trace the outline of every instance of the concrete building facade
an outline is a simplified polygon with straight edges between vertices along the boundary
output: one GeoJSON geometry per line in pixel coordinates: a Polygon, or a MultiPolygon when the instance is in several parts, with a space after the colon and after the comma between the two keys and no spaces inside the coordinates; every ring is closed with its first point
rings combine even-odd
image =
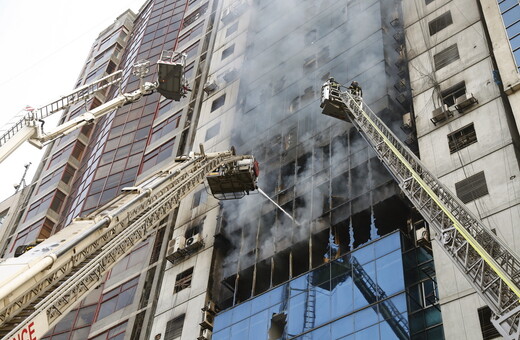
{"type": "MultiPolygon", "coordinates": [[[[518,238],[515,227],[519,212],[518,199],[518,99],[514,89],[518,81],[518,68],[515,59],[517,44],[514,39],[520,14],[517,1],[426,1],[403,1],[406,40],[415,119],[420,154],[423,161],[481,220],[513,249],[518,249],[518,238]]],[[[499,336],[487,321],[490,311],[439,247],[434,245],[441,308],[445,327],[446,339],[490,339],[499,336]]]]}

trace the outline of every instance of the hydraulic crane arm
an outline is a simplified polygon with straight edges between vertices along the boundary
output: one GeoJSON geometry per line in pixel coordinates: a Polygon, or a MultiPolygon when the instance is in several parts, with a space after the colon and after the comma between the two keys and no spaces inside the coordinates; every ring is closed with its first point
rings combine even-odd
{"type": "Polygon", "coordinates": [[[158,82],[143,82],[143,78],[149,73],[149,60],[140,60],[134,65],[133,74],[141,80],[140,88],[130,93],[124,93],[101,105],[69,121],[63,123],[44,134],[41,124],[45,118],[76,103],[90,99],[97,93],[121,82],[122,78],[122,71],[117,71],[90,84],[81,87],[53,102],[37,109],[27,107],[22,114],[16,116],[5,126],[0,129],[0,163],[25,142],[28,141],[36,147],[41,148],[50,142],[96,120],[122,106],[137,101],[143,96],[148,95],[156,91],[167,98],[178,101],[187,94],[189,90],[184,71],[186,60],[186,54],[170,51],[163,51],[158,62],[158,82]]]}
{"type": "Polygon", "coordinates": [[[222,175],[226,183],[235,179],[235,190],[251,191],[256,187],[255,163],[253,156],[236,156],[233,151],[206,154],[202,153],[180,158],[178,163],[163,171],[156,173],[137,187],[125,188],[122,194],[85,218],[76,219],[68,226],[19,257],[8,259],[0,264],[0,336],[7,340],[22,338],[31,333],[31,339],[39,339],[64,316],[88,293],[101,283],[104,275],[110,268],[131,251],[133,247],[154,232],[162,220],[179,204],[181,199],[185,197],[217,169],[227,169],[222,175]]]}
{"type": "Polygon", "coordinates": [[[494,313],[492,322],[505,339],[518,339],[520,334],[520,261],[515,253],[511,250],[496,236],[453,194],[449,191],[362,101],[359,96],[353,96],[349,91],[341,92],[337,84],[326,83],[323,87],[321,105],[324,114],[351,122],[373,149],[397,182],[402,190],[422,215],[437,232],[440,246],[457,266],[494,313]]]}

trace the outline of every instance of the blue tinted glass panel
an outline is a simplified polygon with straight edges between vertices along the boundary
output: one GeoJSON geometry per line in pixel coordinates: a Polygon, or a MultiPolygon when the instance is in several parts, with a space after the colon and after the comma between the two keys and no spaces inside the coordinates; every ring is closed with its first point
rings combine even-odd
{"type": "Polygon", "coordinates": [[[375,257],[379,257],[386,254],[398,249],[400,249],[400,234],[398,233],[394,233],[390,235],[379,240],[375,245],[375,257]]]}
{"type": "Polygon", "coordinates": [[[515,37],[510,40],[512,49],[515,50],[519,48],[520,46],[520,35],[519,35],[515,37]]]}
{"type": "Polygon", "coordinates": [[[214,321],[214,329],[213,327],[214,332],[218,332],[218,331],[223,329],[228,326],[231,325],[232,314],[232,310],[227,311],[223,312],[216,317],[214,321]]]}
{"type": "Polygon", "coordinates": [[[389,323],[385,322],[383,322],[379,324],[381,340],[401,340],[401,339],[396,333],[400,334],[394,329],[396,328],[391,327],[389,323]]]}
{"type": "Polygon", "coordinates": [[[244,303],[239,305],[234,308],[233,309],[232,323],[235,323],[246,318],[250,316],[251,312],[251,308],[252,304],[250,303],[244,303]]]}
{"type": "Polygon", "coordinates": [[[403,290],[404,288],[404,280],[402,260],[402,256],[400,250],[398,250],[376,260],[376,264],[377,282],[380,287],[387,296],[393,295],[393,294],[403,290]]]}
{"type": "Polygon", "coordinates": [[[315,307],[316,313],[315,325],[317,326],[330,321],[330,296],[331,292],[329,290],[318,288],[316,288],[316,302],[315,307]]]}
{"type": "Polygon", "coordinates": [[[289,334],[298,334],[303,332],[304,328],[304,317],[307,295],[305,294],[301,294],[291,298],[289,302],[288,313],[288,320],[287,329],[289,334]]]}
{"type": "Polygon", "coordinates": [[[520,23],[518,22],[517,22],[509,27],[507,27],[507,31],[508,37],[513,37],[518,34],[520,33],[520,23]]]}
{"type": "Polygon", "coordinates": [[[362,264],[371,261],[375,258],[374,247],[374,243],[364,247],[357,250],[352,253],[352,256],[355,256],[359,263],[362,264]]]}
{"type": "Polygon", "coordinates": [[[290,282],[291,292],[291,296],[297,295],[301,293],[305,290],[307,289],[308,281],[308,274],[306,274],[302,276],[295,279],[290,282]]]}
{"type": "Polygon", "coordinates": [[[343,336],[345,336],[354,332],[354,316],[350,316],[346,317],[339,320],[333,323],[332,323],[331,327],[332,339],[337,339],[343,336]]]}
{"type": "Polygon", "coordinates": [[[345,281],[337,285],[332,292],[331,301],[330,300],[331,310],[331,315],[332,319],[337,318],[352,312],[354,310],[353,305],[353,282],[351,277],[348,277],[345,281]]]}
{"type": "Polygon", "coordinates": [[[358,309],[363,307],[369,304],[376,302],[378,298],[377,294],[366,290],[365,286],[366,287],[370,285],[368,282],[376,282],[375,277],[375,262],[371,262],[361,266],[360,267],[358,272],[361,274],[354,274],[354,300],[354,309],[358,309]]]}
{"type": "Polygon", "coordinates": [[[503,12],[508,9],[515,5],[516,4],[518,4],[518,0],[506,0],[504,1],[499,3],[499,5],[501,12],[503,12]]]}
{"type": "Polygon", "coordinates": [[[314,340],[319,340],[330,339],[330,325],[326,325],[328,326],[321,327],[311,332],[311,339],[314,340]]]}
{"type": "Polygon", "coordinates": [[[503,13],[503,17],[506,28],[507,27],[511,25],[517,21],[520,17],[520,6],[516,5],[516,6],[510,9],[503,13]]]}
{"type": "Polygon", "coordinates": [[[360,331],[355,334],[356,335],[355,339],[365,340],[370,339],[379,339],[379,325],[375,325],[373,326],[368,328],[360,331]]]}
{"type": "Polygon", "coordinates": [[[243,340],[248,338],[249,319],[247,319],[235,324],[231,327],[231,335],[229,339],[232,340],[243,340]]]}
{"type": "Polygon", "coordinates": [[[355,330],[360,330],[368,327],[377,323],[378,323],[379,317],[377,312],[373,309],[378,307],[374,306],[374,308],[366,308],[354,314],[354,322],[355,330]]]}
{"type": "Polygon", "coordinates": [[[212,340],[226,340],[230,338],[230,332],[231,328],[227,328],[218,332],[213,333],[212,338],[212,340]]]}
{"type": "Polygon", "coordinates": [[[254,303],[252,303],[252,308],[251,313],[254,314],[258,312],[266,309],[269,308],[270,304],[270,296],[266,293],[264,293],[254,298],[254,303]]]}
{"type": "Polygon", "coordinates": [[[270,318],[266,309],[264,311],[252,316],[250,320],[249,331],[249,339],[268,339],[268,334],[269,322],[270,318]]]}

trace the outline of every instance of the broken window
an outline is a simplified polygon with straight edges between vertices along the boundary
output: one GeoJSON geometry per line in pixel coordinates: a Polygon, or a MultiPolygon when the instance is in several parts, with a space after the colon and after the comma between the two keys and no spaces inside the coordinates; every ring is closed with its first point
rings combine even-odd
{"type": "Polygon", "coordinates": [[[291,102],[289,106],[289,112],[292,113],[296,112],[299,108],[300,104],[300,98],[301,97],[297,96],[291,102]]]}
{"type": "Polygon", "coordinates": [[[196,224],[197,225],[192,226],[186,230],[184,237],[187,239],[192,237],[197,234],[199,234],[202,230],[203,225],[203,221],[200,222],[196,224]]]}
{"type": "Polygon", "coordinates": [[[450,11],[449,11],[429,22],[429,26],[430,36],[434,35],[435,34],[443,29],[449,25],[453,23],[452,17],[450,11]]]}
{"type": "Polygon", "coordinates": [[[483,340],[489,340],[499,338],[501,335],[493,325],[491,322],[492,314],[490,307],[486,306],[478,309],[478,313],[482,335],[483,340]]]}
{"type": "Polygon", "coordinates": [[[448,135],[448,140],[450,152],[451,154],[464,148],[472,144],[477,142],[477,138],[473,123],[472,123],[448,135]]]}
{"type": "Polygon", "coordinates": [[[271,320],[271,326],[269,330],[269,340],[275,340],[282,339],[283,336],[285,332],[285,328],[287,323],[287,315],[284,313],[280,313],[276,314],[273,314],[271,320]]]}
{"type": "Polygon", "coordinates": [[[483,171],[480,172],[461,181],[455,183],[456,194],[463,203],[467,203],[488,194],[488,190],[486,182],[485,175],[483,171]]]}
{"type": "Polygon", "coordinates": [[[459,59],[460,57],[459,52],[457,46],[457,44],[453,44],[444,50],[434,55],[434,59],[435,69],[438,70],[459,59]]]}
{"type": "Polygon", "coordinates": [[[448,107],[451,106],[455,105],[455,102],[457,98],[465,94],[466,92],[465,82],[463,81],[456,84],[445,90],[441,91],[441,95],[443,103],[447,105],[448,107]]]}
{"type": "Polygon", "coordinates": [[[174,288],[174,293],[176,293],[182,290],[191,286],[192,277],[193,273],[193,266],[185,271],[180,273],[176,276],[176,280],[174,288]]]}

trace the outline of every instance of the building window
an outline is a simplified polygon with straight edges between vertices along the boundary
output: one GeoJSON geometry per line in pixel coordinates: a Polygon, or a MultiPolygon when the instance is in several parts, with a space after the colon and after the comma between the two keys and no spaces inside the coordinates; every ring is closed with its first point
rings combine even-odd
{"type": "Polygon", "coordinates": [[[198,234],[202,231],[204,220],[202,220],[202,221],[191,227],[186,230],[184,237],[187,239],[192,237],[197,234],[198,234]]]}
{"type": "Polygon", "coordinates": [[[139,276],[133,279],[106,293],[102,295],[101,299],[101,303],[97,318],[96,320],[99,320],[131,304],[133,301],[139,279],[139,276]]]}
{"type": "Polygon", "coordinates": [[[206,3],[198,9],[194,11],[194,12],[184,19],[183,25],[183,29],[187,27],[196,21],[205,14],[208,8],[209,3],[206,3]]]}
{"type": "Polygon", "coordinates": [[[211,112],[215,111],[216,110],[223,106],[225,102],[225,98],[226,96],[224,93],[223,95],[213,101],[211,107],[211,112]]]}
{"type": "Polygon", "coordinates": [[[192,277],[193,273],[193,266],[185,271],[180,273],[176,276],[176,280],[174,288],[174,293],[176,293],[182,290],[191,286],[192,277]]]}
{"type": "Polygon", "coordinates": [[[220,128],[220,122],[207,129],[205,139],[205,141],[207,141],[212,138],[218,135],[220,128]]]}
{"type": "Polygon", "coordinates": [[[434,35],[435,34],[443,29],[453,23],[452,17],[450,11],[449,11],[445,13],[436,18],[429,22],[429,26],[430,36],[434,35]]]}
{"type": "Polygon", "coordinates": [[[11,247],[10,252],[13,252],[19,246],[27,244],[32,242],[38,239],[44,239],[49,237],[51,233],[54,226],[54,223],[47,219],[37,221],[33,224],[17,234],[15,241],[11,247]]]}
{"type": "Polygon", "coordinates": [[[440,69],[457,60],[460,58],[458,49],[456,44],[450,46],[444,50],[434,55],[434,62],[436,70],[440,70],[440,69]]]}
{"type": "Polygon", "coordinates": [[[314,43],[317,39],[317,30],[315,29],[313,29],[306,33],[304,38],[305,42],[306,45],[310,45],[314,43]]]}
{"type": "Polygon", "coordinates": [[[452,106],[455,105],[455,102],[457,98],[465,94],[466,92],[465,82],[463,81],[462,81],[447,89],[441,92],[442,102],[448,106],[452,106]]]}
{"type": "Polygon", "coordinates": [[[141,172],[144,172],[165,160],[172,155],[175,138],[172,139],[172,140],[162,145],[145,156],[143,161],[142,166],[141,172]]]}
{"type": "Polygon", "coordinates": [[[507,35],[509,39],[514,58],[516,62],[517,68],[520,68],[520,36],[518,33],[520,29],[520,20],[517,19],[520,17],[520,4],[516,1],[506,1],[502,0],[498,1],[500,10],[504,24],[507,35]]]}
{"type": "Polygon", "coordinates": [[[153,128],[151,136],[150,144],[154,142],[169,134],[177,128],[179,127],[180,120],[182,115],[182,111],[180,111],[173,116],[162,122],[153,128]]]}
{"type": "Polygon", "coordinates": [[[483,171],[480,172],[461,181],[456,183],[455,184],[456,193],[458,197],[463,203],[467,203],[488,194],[488,190],[484,173],[483,171]]]}
{"type": "Polygon", "coordinates": [[[90,340],[119,340],[124,339],[127,325],[127,321],[126,323],[121,324],[106,331],[93,338],[90,338],[90,340]]]}
{"type": "Polygon", "coordinates": [[[222,51],[222,55],[221,60],[222,60],[230,56],[234,51],[235,44],[234,46],[234,44],[227,48],[222,51]]]}
{"type": "Polygon", "coordinates": [[[487,306],[478,309],[478,313],[483,340],[489,340],[502,337],[496,329],[491,322],[492,313],[489,307],[487,306]]]}
{"type": "Polygon", "coordinates": [[[472,144],[477,142],[477,138],[473,123],[472,123],[448,135],[448,140],[450,152],[452,154],[472,144]]]}
{"type": "Polygon", "coordinates": [[[198,207],[201,203],[205,202],[207,196],[206,191],[205,189],[202,189],[198,191],[193,195],[192,209],[198,207]]]}
{"type": "Polygon", "coordinates": [[[435,0],[425,0],[425,4],[427,5],[433,2],[435,0]]]}
{"type": "Polygon", "coordinates": [[[112,269],[110,273],[110,277],[113,277],[121,273],[122,273],[128,269],[138,265],[142,265],[146,261],[149,247],[149,241],[145,240],[137,245],[135,249],[132,250],[132,252],[119,261],[117,263],[112,269]]]}
{"type": "Polygon", "coordinates": [[[237,31],[238,27],[238,22],[235,22],[234,24],[227,28],[225,37],[227,38],[230,35],[237,31]]]}
{"type": "Polygon", "coordinates": [[[182,333],[183,325],[185,317],[185,314],[182,315],[177,317],[173,319],[168,321],[166,327],[164,340],[176,340],[180,339],[182,333]]]}

